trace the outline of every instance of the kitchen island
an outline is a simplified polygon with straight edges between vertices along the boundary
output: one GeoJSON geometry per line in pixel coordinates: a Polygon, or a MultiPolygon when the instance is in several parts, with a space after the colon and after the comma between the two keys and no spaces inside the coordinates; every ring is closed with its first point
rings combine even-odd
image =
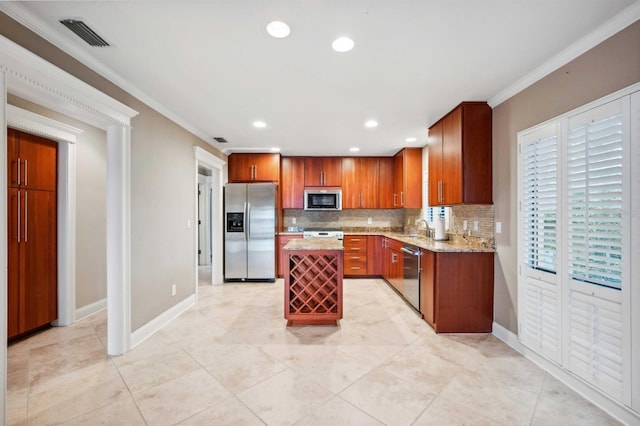
{"type": "Polygon", "coordinates": [[[343,292],[343,246],[340,240],[329,238],[313,238],[309,239],[295,239],[290,241],[285,245],[283,250],[285,258],[284,267],[285,290],[284,299],[284,316],[287,321],[287,326],[324,325],[337,325],[337,321],[342,318],[343,292]]]}

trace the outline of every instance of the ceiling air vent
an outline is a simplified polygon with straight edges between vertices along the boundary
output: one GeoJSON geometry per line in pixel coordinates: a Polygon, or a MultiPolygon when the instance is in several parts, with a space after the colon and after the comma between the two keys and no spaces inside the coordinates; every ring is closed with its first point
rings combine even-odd
{"type": "Polygon", "coordinates": [[[64,19],[59,21],[83,40],[88,44],[94,47],[105,47],[110,45],[93,30],[82,21],[74,19],[64,19]]]}
{"type": "Polygon", "coordinates": [[[228,143],[228,142],[225,138],[221,137],[215,137],[213,138],[216,142],[221,143],[228,143]]]}

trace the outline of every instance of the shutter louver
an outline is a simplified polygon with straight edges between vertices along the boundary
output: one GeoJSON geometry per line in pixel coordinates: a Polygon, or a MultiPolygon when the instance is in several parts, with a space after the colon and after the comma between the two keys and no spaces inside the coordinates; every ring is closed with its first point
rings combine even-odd
{"type": "Polygon", "coordinates": [[[558,163],[557,142],[557,136],[554,135],[541,140],[523,145],[522,160],[523,167],[522,196],[522,234],[524,238],[524,263],[530,268],[553,273],[557,272],[557,248],[558,244],[556,228],[557,222],[558,163]]]}
{"type": "Polygon", "coordinates": [[[620,289],[622,278],[622,120],[621,114],[614,114],[570,129],[567,156],[568,251],[569,273],[573,280],[620,289]]]}
{"type": "Polygon", "coordinates": [[[569,370],[617,399],[622,399],[623,373],[623,362],[622,309],[620,304],[593,297],[576,291],[571,291],[569,298],[569,322],[568,326],[569,346],[568,352],[569,364],[569,370]]]}

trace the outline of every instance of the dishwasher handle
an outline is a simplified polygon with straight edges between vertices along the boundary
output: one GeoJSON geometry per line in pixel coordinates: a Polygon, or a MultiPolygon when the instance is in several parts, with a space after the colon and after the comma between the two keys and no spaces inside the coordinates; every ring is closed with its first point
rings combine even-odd
{"type": "Polygon", "coordinates": [[[420,251],[418,250],[413,250],[406,247],[402,247],[401,249],[402,251],[410,254],[416,256],[420,256],[420,251]]]}

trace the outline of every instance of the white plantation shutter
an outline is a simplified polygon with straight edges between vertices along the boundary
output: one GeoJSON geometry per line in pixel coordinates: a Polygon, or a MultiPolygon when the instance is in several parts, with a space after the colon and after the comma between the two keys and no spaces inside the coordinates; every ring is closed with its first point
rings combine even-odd
{"type": "Polygon", "coordinates": [[[565,372],[581,379],[621,405],[640,413],[640,326],[640,262],[640,167],[640,83],[629,88],[518,134],[519,147],[518,166],[518,337],[524,345],[559,365],[565,372]]]}
{"type": "Polygon", "coordinates": [[[560,328],[559,292],[555,283],[551,283],[528,276],[524,281],[524,301],[521,305],[521,324],[520,337],[522,342],[539,353],[556,362],[560,363],[561,359],[560,328]]]}
{"type": "Polygon", "coordinates": [[[523,261],[530,268],[555,273],[557,269],[557,250],[558,242],[556,229],[558,216],[558,160],[557,135],[554,134],[522,145],[521,152],[523,169],[521,195],[522,227],[521,231],[524,241],[523,261]]]}
{"type": "Polygon", "coordinates": [[[569,274],[575,280],[586,283],[606,286],[619,289],[622,283],[622,248],[623,192],[623,154],[622,117],[618,101],[569,119],[569,135],[567,149],[567,195],[568,221],[567,225],[569,274]]]}
{"type": "Polygon", "coordinates": [[[558,226],[559,161],[557,126],[553,124],[536,130],[521,138],[519,165],[520,165],[519,192],[520,207],[519,224],[520,237],[519,248],[521,284],[519,294],[519,339],[528,347],[559,363],[561,359],[560,328],[560,295],[557,284],[558,258],[557,254],[558,242],[558,226]]]}
{"type": "Polygon", "coordinates": [[[621,304],[605,300],[575,291],[571,291],[569,296],[568,353],[568,369],[583,379],[593,384],[606,393],[618,400],[622,399],[623,395],[624,365],[623,322],[622,308],[621,304]]]}

